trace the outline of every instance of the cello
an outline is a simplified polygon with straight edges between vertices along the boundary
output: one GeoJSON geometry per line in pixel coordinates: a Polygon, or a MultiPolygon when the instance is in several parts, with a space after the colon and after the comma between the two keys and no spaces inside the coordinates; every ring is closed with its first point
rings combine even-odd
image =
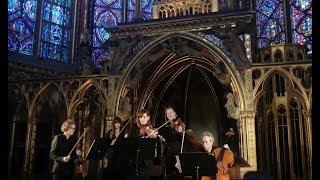
{"type": "Polygon", "coordinates": [[[217,148],[213,151],[215,155],[217,162],[217,167],[218,171],[217,176],[216,175],[217,180],[230,180],[229,174],[228,172],[229,168],[233,165],[234,161],[234,156],[233,152],[229,149],[224,147],[221,147],[217,148]]]}

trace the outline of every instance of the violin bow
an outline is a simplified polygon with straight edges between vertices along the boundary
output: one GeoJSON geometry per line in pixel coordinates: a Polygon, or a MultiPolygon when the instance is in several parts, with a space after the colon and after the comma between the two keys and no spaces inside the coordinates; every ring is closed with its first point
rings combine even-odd
{"type": "Polygon", "coordinates": [[[84,137],[84,135],[87,131],[88,130],[90,129],[87,127],[80,137],[76,143],[73,147],[71,151],[69,152],[68,156],[70,156],[70,155],[75,148],[83,137],[84,137]]]}
{"type": "MultiPolygon", "coordinates": [[[[129,123],[134,115],[133,114],[123,127],[120,131],[119,134],[119,136],[126,127],[129,123]]],[[[116,141],[118,137],[116,137],[115,140],[116,141]]]]}

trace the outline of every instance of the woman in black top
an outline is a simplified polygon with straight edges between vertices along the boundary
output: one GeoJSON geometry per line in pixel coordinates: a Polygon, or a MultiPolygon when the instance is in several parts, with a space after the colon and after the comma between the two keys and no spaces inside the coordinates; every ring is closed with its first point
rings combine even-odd
{"type": "Polygon", "coordinates": [[[52,140],[50,153],[50,157],[54,162],[52,169],[53,176],[53,180],[70,180],[74,177],[75,167],[74,160],[78,157],[76,156],[81,155],[81,151],[79,149],[71,151],[72,149],[75,145],[77,141],[77,137],[73,135],[75,131],[76,127],[76,122],[70,119],[68,119],[61,125],[61,129],[62,133],[58,135],[55,135],[53,140],[52,140]]]}

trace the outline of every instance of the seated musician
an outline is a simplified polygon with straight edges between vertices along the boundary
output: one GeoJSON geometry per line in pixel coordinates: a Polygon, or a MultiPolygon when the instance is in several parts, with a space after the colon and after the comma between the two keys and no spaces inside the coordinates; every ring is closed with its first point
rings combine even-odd
{"type": "MultiPolygon", "coordinates": [[[[208,132],[203,132],[202,136],[201,136],[203,148],[205,152],[212,153],[214,153],[215,157],[217,161],[217,166],[218,172],[216,177],[216,180],[230,180],[230,178],[228,172],[229,169],[232,165],[234,161],[234,156],[231,150],[227,148],[223,147],[217,147],[213,146],[214,140],[212,133],[208,132]]],[[[215,177],[204,176],[200,179],[203,180],[210,180],[215,179],[215,177]]]]}

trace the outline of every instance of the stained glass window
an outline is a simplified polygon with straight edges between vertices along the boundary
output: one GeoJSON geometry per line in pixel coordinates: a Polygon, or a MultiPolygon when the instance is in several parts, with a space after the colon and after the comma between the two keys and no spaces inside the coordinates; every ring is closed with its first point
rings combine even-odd
{"type": "Polygon", "coordinates": [[[46,58],[50,58],[63,61],[64,63],[69,61],[71,46],[71,25],[72,17],[71,19],[72,12],[72,8],[73,0],[44,0],[43,13],[41,36],[41,43],[40,56],[46,58]]]}
{"type": "Polygon", "coordinates": [[[142,10],[143,16],[145,20],[150,19],[152,19],[152,12],[153,4],[153,0],[141,0],[142,2],[142,10]]]}
{"type": "Polygon", "coordinates": [[[283,13],[284,11],[283,5],[283,1],[281,0],[257,0],[257,30],[258,46],[259,48],[269,46],[267,45],[274,44],[280,44],[285,43],[285,29],[283,13]]]}
{"type": "MultiPolygon", "coordinates": [[[[106,32],[105,27],[113,27],[118,25],[118,23],[123,23],[122,11],[124,6],[121,0],[96,0],[95,4],[94,13],[93,41],[93,60],[97,66],[102,59],[108,59],[109,54],[109,50],[108,45],[104,44],[110,35],[106,32]]],[[[143,19],[147,20],[148,19],[152,19],[152,10],[153,0],[141,0],[142,4],[142,9],[143,19]]],[[[136,0],[127,0],[127,17],[126,21],[131,22],[135,19],[135,12],[136,0]]]]}
{"type": "Polygon", "coordinates": [[[293,15],[289,17],[291,17],[292,39],[294,43],[298,43],[304,45],[310,50],[312,50],[312,0],[290,0],[290,13],[293,15]]]}
{"type": "Polygon", "coordinates": [[[105,43],[108,38],[109,40],[109,35],[104,28],[107,27],[112,27],[117,26],[117,24],[122,22],[122,18],[121,13],[122,5],[120,0],[95,0],[94,15],[93,36],[93,61],[97,64],[103,59],[107,58],[109,56],[109,52],[108,47],[102,46],[105,43]]]}
{"type": "Polygon", "coordinates": [[[29,55],[33,55],[34,49],[35,35],[34,37],[35,31],[36,20],[37,10],[36,12],[37,6],[37,0],[9,0],[8,3],[8,50],[17,52],[29,55]]]}

